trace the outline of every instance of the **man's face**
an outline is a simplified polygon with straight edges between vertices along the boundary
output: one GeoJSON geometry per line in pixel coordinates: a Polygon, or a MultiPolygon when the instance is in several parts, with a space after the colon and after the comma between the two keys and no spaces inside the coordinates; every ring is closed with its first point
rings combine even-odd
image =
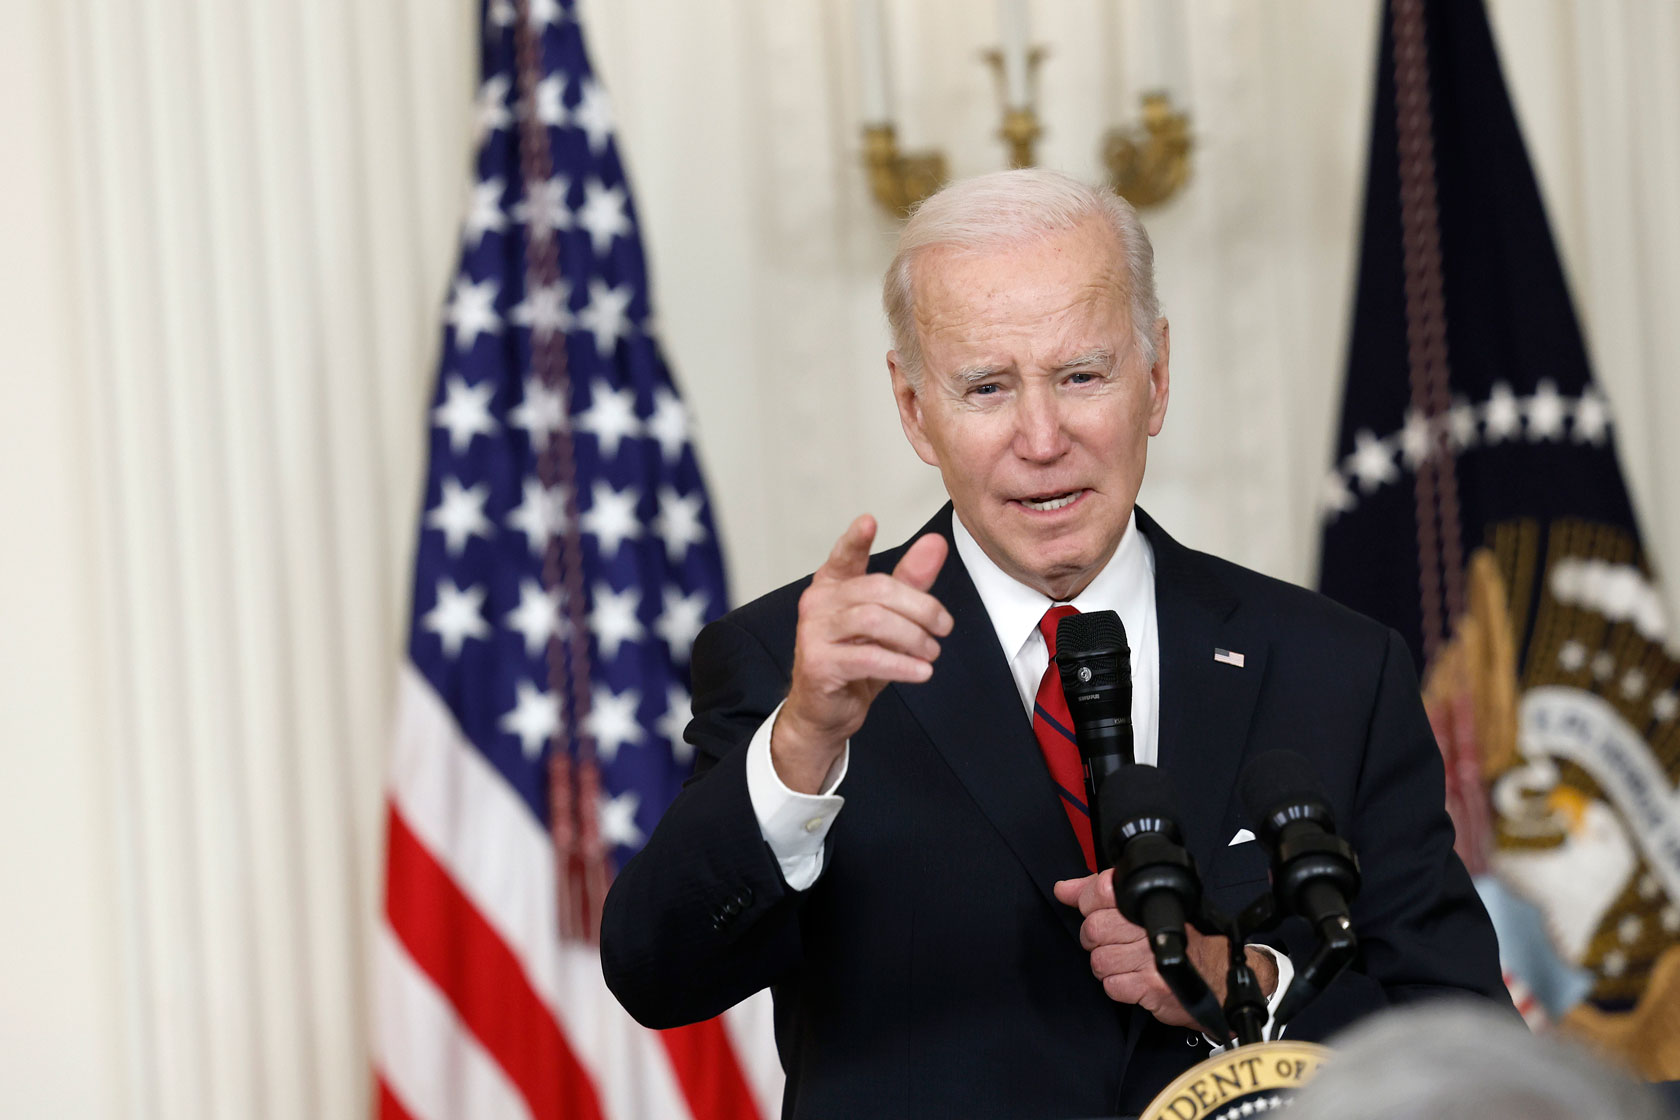
{"type": "Polygon", "coordinates": [[[905,434],[923,460],[939,468],[958,515],[992,561],[1011,576],[1054,599],[1072,598],[1107,564],[1123,534],[1144,474],[1147,440],[1161,430],[1168,401],[1168,337],[1163,319],[1153,369],[1133,342],[1124,270],[1115,237],[1099,219],[1073,229],[978,253],[934,246],[913,261],[915,325],[924,357],[920,389],[911,389],[895,350],[888,359],[905,434]]]}

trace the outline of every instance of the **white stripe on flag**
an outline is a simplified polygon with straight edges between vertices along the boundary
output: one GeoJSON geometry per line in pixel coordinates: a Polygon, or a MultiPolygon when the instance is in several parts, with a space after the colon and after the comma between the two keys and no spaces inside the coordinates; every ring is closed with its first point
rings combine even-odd
{"type": "Polygon", "coordinates": [[[571,1049],[592,1078],[606,1116],[615,1120],[643,1117],[687,1117],[688,1108],[659,1037],[634,1022],[606,988],[596,948],[585,944],[563,944],[559,938],[554,855],[551,840],[521,799],[479,753],[465,741],[447,707],[413,666],[405,662],[399,677],[398,724],[390,794],[404,820],[519,961],[536,994],[556,1017],[571,1049]]]}
{"type": "Polygon", "coordinates": [[[376,1020],[378,1069],[390,1090],[414,1120],[530,1120],[531,1115],[519,1093],[502,1070],[457,1019],[452,1007],[415,963],[384,922],[380,922],[375,949],[376,1020]]]}
{"type": "Polygon", "coordinates": [[[558,1012],[560,993],[555,867],[551,841],[522,800],[484,758],[464,740],[448,708],[413,666],[405,662],[399,677],[398,714],[390,794],[405,822],[520,962],[533,989],[549,1010],[558,1012]]]}

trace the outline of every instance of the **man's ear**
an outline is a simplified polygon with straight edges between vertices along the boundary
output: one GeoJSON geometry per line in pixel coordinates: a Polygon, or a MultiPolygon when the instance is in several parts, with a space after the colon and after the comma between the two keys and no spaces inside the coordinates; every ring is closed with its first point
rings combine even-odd
{"type": "Polygon", "coordinates": [[[905,371],[905,364],[896,349],[888,352],[887,359],[895,398],[903,430],[909,442],[920,458],[927,464],[939,467],[938,457],[925,431],[921,399],[916,388],[911,385],[905,371]]]}
{"type": "Polygon", "coordinates": [[[1159,435],[1163,427],[1168,404],[1170,385],[1169,369],[1170,349],[1170,334],[1168,320],[1163,317],[1157,320],[1157,340],[1155,360],[1150,372],[1149,436],[1159,435]]]}

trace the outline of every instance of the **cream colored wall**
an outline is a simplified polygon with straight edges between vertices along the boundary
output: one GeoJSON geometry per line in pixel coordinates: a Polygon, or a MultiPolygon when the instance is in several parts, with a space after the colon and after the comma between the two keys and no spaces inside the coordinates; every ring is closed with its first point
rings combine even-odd
{"type": "MultiPolygon", "coordinates": [[[[163,1118],[366,1116],[367,932],[379,900],[380,779],[393,671],[400,653],[427,391],[466,175],[474,60],[472,0],[41,1],[0,6],[0,104],[3,108],[0,463],[8,547],[0,555],[0,852],[0,1095],[9,1114],[163,1118]]],[[[693,405],[739,598],[812,568],[853,511],[873,509],[889,538],[908,534],[941,497],[937,477],[904,449],[887,397],[876,287],[893,229],[867,198],[859,171],[850,13],[846,0],[586,0],[584,23],[615,105],[650,254],[666,348],[693,405]]],[[[1181,538],[1292,579],[1310,580],[1316,540],[1312,496],[1327,459],[1346,325],[1375,31],[1376,0],[1200,0],[1184,9],[1198,162],[1186,196],[1150,218],[1174,340],[1172,414],[1152,458],[1144,500],[1181,538]]],[[[1634,496],[1659,559],[1680,557],[1678,331],[1668,309],[1680,303],[1680,7],[1651,0],[1502,0],[1492,5],[1510,76],[1619,429],[1634,496]]],[[[902,132],[912,144],[940,143],[959,175],[999,166],[992,92],[975,53],[993,39],[991,6],[960,0],[902,0],[891,7],[902,132]]],[[[1044,76],[1045,162],[1094,175],[1097,137],[1131,99],[1121,58],[1138,10],[1132,0],[1058,0],[1033,6],[1036,35],[1054,50],[1044,76]]]]}

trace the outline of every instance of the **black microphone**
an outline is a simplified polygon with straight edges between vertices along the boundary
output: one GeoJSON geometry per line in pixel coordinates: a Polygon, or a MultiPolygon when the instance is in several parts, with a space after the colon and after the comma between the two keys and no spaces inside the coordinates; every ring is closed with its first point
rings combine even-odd
{"type": "Polygon", "coordinates": [[[1351,845],[1337,834],[1333,812],[1310,763],[1296,752],[1277,750],[1258,755],[1245,768],[1239,782],[1241,799],[1259,840],[1271,855],[1273,891],[1281,911],[1305,918],[1321,939],[1320,949],[1306,966],[1297,969],[1294,981],[1274,1015],[1274,1026],[1281,1027],[1309,1002],[1350,962],[1357,948],[1348,905],[1362,885],[1357,858],[1351,845]]]}
{"type": "MultiPolygon", "coordinates": [[[[1114,610],[1074,614],[1061,619],[1057,628],[1055,658],[1072,720],[1075,740],[1082,759],[1093,836],[1100,845],[1106,835],[1100,806],[1102,790],[1114,771],[1134,763],[1130,653],[1122,623],[1114,610]]],[[[1099,869],[1111,866],[1099,850],[1099,869]]]]}
{"type": "Polygon", "coordinates": [[[1168,778],[1155,767],[1129,763],[1115,769],[1101,790],[1101,809],[1110,829],[1103,836],[1106,854],[1114,869],[1114,887],[1118,908],[1127,919],[1144,929],[1159,972],[1187,1011],[1212,1038],[1229,1038],[1231,1031],[1217,1001],[1188,957],[1185,919],[1201,910],[1201,886],[1193,860],[1181,842],[1176,798],[1168,778]]]}

